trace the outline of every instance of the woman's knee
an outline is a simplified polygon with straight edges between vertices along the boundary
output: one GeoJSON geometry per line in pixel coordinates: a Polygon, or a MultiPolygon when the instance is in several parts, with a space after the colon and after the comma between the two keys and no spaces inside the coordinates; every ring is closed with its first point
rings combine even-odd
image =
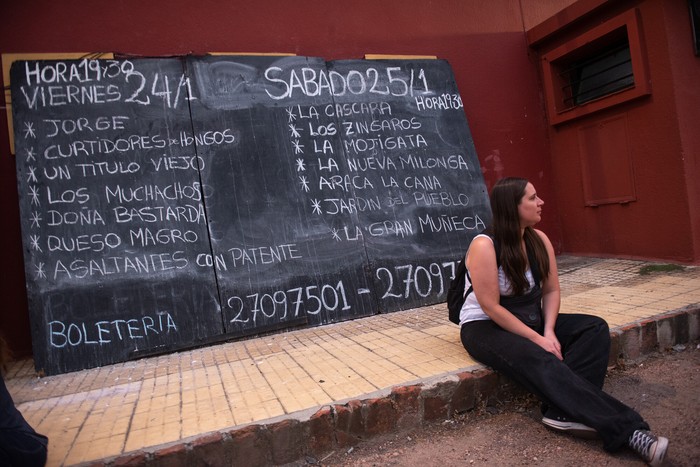
{"type": "Polygon", "coordinates": [[[563,316],[569,316],[573,321],[573,328],[569,328],[575,333],[577,328],[584,331],[592,331],[599,334],[609,335],[609,327],[607,322],[602,318],[594,315],[580,314],[575,314],[571,315],[560,315],[563,316]]]}
{"type": "Polygon", "coordinates": [[[610,342],[610,332],[608,323],[602,318],[595,316],[591,316],[592,320],[592,326],[600,339],[610,342]]]}
{"type": "Polygon", "coordinates": [[[610,333],[609,332],[609,328],[608,324],[603,318],[596,316],[591,316],[596,325],[601,329],[601,331],[610,333]]]}

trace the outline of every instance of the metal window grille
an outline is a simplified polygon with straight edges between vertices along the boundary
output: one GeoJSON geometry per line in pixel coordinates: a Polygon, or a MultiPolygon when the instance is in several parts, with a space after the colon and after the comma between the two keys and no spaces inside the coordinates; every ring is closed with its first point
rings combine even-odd
{"type": "Polygon", "coordinates": [[[569,108],[630,87],[634,87],[634,80],[629,43],[625,41],[614,45],[576,62],[571,63],[567,69],[562,71],[560,75],[567,84],[562,89],[564,93],[564,105],[569,108]]]}

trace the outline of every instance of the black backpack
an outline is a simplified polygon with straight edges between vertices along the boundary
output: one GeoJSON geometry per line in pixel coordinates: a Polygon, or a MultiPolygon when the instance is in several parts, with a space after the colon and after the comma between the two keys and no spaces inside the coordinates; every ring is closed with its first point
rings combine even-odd
{"type": "MultiPolygon", "coordinates": [[[[455,276],[452,280],[447,291],[447,302],[449,320],[455,324],[459,324],[460,320],[460,313],[463,305],[467,297],[473,290],[472,286],[464,293],[465,283],[465,279],[468,275],[464,255],[456,266],[455,276]]],[[[539,268],[534,253],[527,248],[528,259],[535,283],[539,283],[540,279],[539,268]]],[[[500,249],[498,244],[493,237],[489,235],[494,241],[494,245],[497,261],[497,267],[500,267],[500,249]]]]}
{"type": "Polygon", "coordinates": [[[453,278],[447,291],[447,303],[449,319],[453,324],[460,324],[460,313],[467,296],[473,291],[472,287],[469,288],[466,293],[464,293],[465,285],[465,277],[467,272],[464,255],[457,265],[454,278],[453,278]]]}

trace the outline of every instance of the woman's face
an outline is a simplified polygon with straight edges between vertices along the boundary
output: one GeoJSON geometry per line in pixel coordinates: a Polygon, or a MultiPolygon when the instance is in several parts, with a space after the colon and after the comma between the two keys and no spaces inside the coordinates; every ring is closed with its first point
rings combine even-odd
{"type": "Polygon", "coordinates": [[[518,206],[521,228],[530,227],[540,222],[541,218],[542,207],[544,203],[544,201],[538,197],[534,187],[531,183],[527,183],[524,194],[520,201],[518,206]]]}

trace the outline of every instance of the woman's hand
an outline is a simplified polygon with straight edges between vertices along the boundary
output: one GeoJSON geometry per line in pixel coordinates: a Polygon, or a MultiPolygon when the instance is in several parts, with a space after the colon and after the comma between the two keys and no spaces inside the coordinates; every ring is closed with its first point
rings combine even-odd
{"type": "Polygon", "coordinates": [[[563,357],[561,353],[561,346],[556,336],[553,331],[545,330],[544,335],[542,336],[538,335],[538,338],[534,342],[545,350],[555,355],[559,360],[563,360],[563,357]]]}

